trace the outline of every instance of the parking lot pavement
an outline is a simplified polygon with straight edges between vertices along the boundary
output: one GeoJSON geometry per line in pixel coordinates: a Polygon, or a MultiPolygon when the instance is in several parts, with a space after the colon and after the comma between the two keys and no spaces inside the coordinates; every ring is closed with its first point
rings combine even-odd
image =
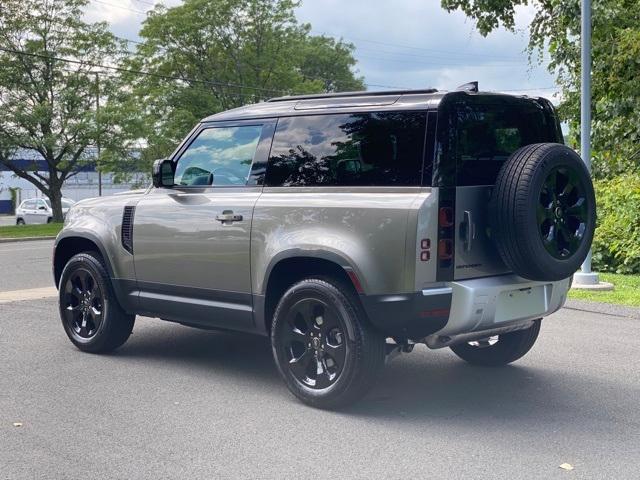
{"type": "Polygon", "coordinates": [[[16,217],[12,215],[0,215],[0,226],[16,225],[15,224],[16,220],[16,217]]]}
{"type": "Polygon", "coordinates": [[[544,320],[540,341],[526,357],[509,368],[490,369],[467,366],[448,350],[430,351],[423,347],[390,362],[376,388],[362,402],[342,412],[317,411],[301,404],[289,394],[278,377],[266,339],[249,335],[201,331],[140,317],[129,342],[114,354],[101,356],[81,353],[68,342],[57,319],[55,299],[0,304],[0,477],[11,479],[52,478],[200,479],[223,478],[595,478],[637,478],[640,455],[640,363],[640,321],[564,310],[544,320]],[[564,462],[574,466],[571,472],[558,468],[564,462]]]}
{"type": "Polygon", "coordinates": [[[0,243],[0,292],[11,290],[26,289],[53,286],[52,259],[53,240],[38,240],[30,241],[6,243],[0,243]]]}

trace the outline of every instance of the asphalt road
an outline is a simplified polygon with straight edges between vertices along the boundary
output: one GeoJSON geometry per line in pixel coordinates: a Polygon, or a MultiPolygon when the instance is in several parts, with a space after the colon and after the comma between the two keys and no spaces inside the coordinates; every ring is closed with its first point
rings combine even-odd
{"type": "Polygon", "coordinates": [[[49,286],[54,286],[52,270],[52,258],[53,240],[38,240],[25,242],[4,243],[0,244],[0,292],[10,290],[24,289],[49,286]]]}
{"type": "MultiPolygon", "coordinates": [[[[0,304],[0,479],[72,479],[369,478],[631,479],[640,477],[640,360],[640,321],[565,309],[545,320],[538,344],[524,359],[509,367],[498,369],[471,368],[447,350],[430,351],[423,347],[391,361],[375,389],[360,403],[342,412],[317,411],[300,404],[287,391],[277,375],[266,339],[249,335],[200,331],[151,319],[139,318],[130,341],[114,354],[101,356],[78,352],[66,338],[59,323],[54,299],[0,304]],[[565,462],[574,466],[574,471],[564,471],[557,466],[565,462]]],[[[6,255],[0,259],[4,273],[6,255]]]]}

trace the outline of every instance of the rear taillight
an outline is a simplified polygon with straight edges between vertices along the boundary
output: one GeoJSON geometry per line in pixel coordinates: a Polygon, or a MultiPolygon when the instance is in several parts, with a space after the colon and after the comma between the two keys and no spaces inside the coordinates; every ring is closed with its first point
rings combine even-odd
{"type": "Polygon", "coordinates": [[[439,210],[439,227],[444,228],[451,227],[454,222],[454,215],[452,207],[441,207],[439,210]]]}
{"type": "Polygon", "coordinates": [[[453,256],[453,241],[449,239],[440,239],[438,247],[438,257],[440,261],[450,261],[453,256]]]}
{"type": "Polygon", "coordinates": [[[454,212],[452,207],[448,206],[442,206],[439,208],[438,223],[439,229],[438,252],[438,264],[440,268],[447,268],[451,267],[452,263],[454,248],[454,212]]]}

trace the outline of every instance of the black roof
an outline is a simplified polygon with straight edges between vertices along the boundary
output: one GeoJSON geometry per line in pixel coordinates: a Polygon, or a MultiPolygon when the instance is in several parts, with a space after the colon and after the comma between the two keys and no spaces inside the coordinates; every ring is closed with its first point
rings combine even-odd
{"type": "MultiPolygon", "coordinates": [[[[449,92],[429,88],[416,90],[367,91],[289,96],[274,98],[267,101],[248,105],[215,114],[204,119],[202,122],[247,120],[263,118],[269,118],[341,111],[346,113],[361,112],[416,110],[436,109],[445,97],[457,98],[466,97],[483,97],[487,101],[490,97],[495,101],[514,103],[518,97],[522,101],[526,97],[487,92],[476,92],[472,90],[461,90],[449,92]]],[[[483,102],[481,98],[475,99],[483,102]]]]}

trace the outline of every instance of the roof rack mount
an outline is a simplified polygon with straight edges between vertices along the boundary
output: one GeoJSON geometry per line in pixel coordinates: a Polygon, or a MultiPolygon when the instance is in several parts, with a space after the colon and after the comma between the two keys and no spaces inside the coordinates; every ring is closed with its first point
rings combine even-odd
{"type": "Polygon", "coordinates": [[[404,90],[371,91],[340,92],[338,93],[311,94],[286,96],[272,98],[267,100],[267,102],[276,102],[296,100],[303,100],[329,98],[351,97],[372,96],[397,95],[410,94],[421,94],[436,93],[438,89],[432,88],[425,88],[427,89],[404,90]]]}

